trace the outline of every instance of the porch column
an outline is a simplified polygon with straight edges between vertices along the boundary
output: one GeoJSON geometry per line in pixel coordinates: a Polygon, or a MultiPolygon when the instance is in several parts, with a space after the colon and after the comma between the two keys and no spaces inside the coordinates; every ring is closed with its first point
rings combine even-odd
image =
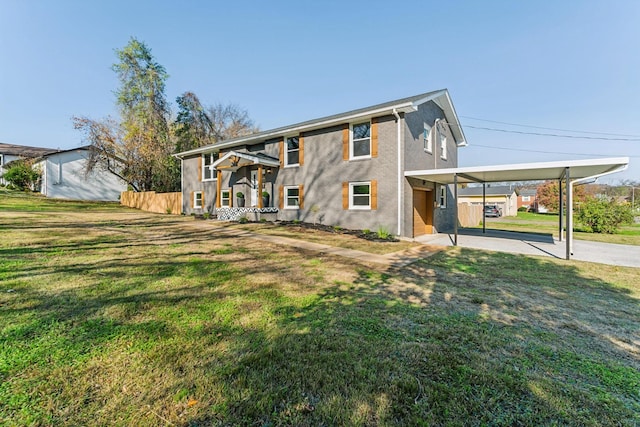
{"type": "Polygon", "coordinates": [[[485,213],[486,197],[486,184],[487,183],[483,182],[482,191],[483,189],[482,209],[483,214],[482,218],[483,226],[483,234],[487,233],[486,232],[486,217],[485,213]]]}
{"type": "Polygon", "coordinates": [[[457,246],[458,242],[458,186],[458,178],[457,174],[454,174],[454,246],[457,246]]]}
{"type": "Polygon", "coordinates": [[[257,190],[258,208],[263,208],[262,192],[263,190],[263,168],[261,164],[258,164],[258,188],[257,190]]]}
{"type": "Polygon", "coordinates": [[[572,206],[572,184],[570,178],[570,169],[568,166],[565,173],[566,189],[566,259],[570,261],[572,253],[571,247],[572,239],[572,215],[573,211],[572,206]]]}
{"type": "Polygon", "coordinates": [[[562,179],[560,179],[559,182],[559,241],[562,242],[563,238],[563,196],[562,179]]]}

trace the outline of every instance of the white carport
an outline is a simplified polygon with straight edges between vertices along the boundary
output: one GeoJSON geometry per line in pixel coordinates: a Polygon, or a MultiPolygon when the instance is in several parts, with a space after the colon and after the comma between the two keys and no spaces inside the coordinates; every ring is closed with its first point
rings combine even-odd
{"type": "MultiPolygon", "coordinates": [[[[405,177],[410,177],[442,184],[454,184],[455,211],[454,232],[454,244],[457,245],[458,237],[458,218],[457,197],[458,184],[465,183],[482,183],[484,194],[485,183],[497,182],[547,180],[558,180],[560,184],[559,223],[559,236],[562,241],[562,220],[563,216],[562,207],[562,181],[566,183],[567,192],[566,233],[566,259],[570,259],[572,254],[572,237],[573,219],[572,196],[573,185],[593,181],[599,177],[625,170],[630,162],[628,157],[529,163],[428,170],[405,171],[405,177]]],[[[483,219],[483,228],[486,221],[483,219]]]]}

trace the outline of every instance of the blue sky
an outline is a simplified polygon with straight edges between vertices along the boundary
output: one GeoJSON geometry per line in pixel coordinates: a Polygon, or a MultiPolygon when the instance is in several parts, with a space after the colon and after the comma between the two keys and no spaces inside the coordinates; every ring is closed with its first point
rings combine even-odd
{"type": "Polygon", "coordinates": [[[82,144],[80,134],[72,129],[71,115],[84,115],[95,118],[116,114],[113,92],[119,84],[110,67],[115,61],[114,49],[124,47],[132,35],[146,43],[170,75],[166,94],[171,101],[187,90],[195,92],[205,104],[233,102],[243,107],[263,130],[448,87],[470,145],[460,151],[460,166],[592,158],[603,156],[630,156],[630,168],[606,181],[640,178],[640,1],[436,1],[231,1],[72,1],[0,0],[0,142],[68,149],[82,144]],[[575,133],[571,135],[635,139],[631,141],[572,139],[489,131],[474,127],[557,134],[561,132],[481,121],[477,119],[561,129],[631,135],[627,136],[575,133]]]}

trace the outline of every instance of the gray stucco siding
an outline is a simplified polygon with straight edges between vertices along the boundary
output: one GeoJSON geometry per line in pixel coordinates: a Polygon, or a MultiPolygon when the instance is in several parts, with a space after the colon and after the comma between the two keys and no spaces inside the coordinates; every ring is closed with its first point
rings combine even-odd
{"type": "MultiPolygon", "coordinates": [[[[185,214],[193,214],[191,213],[201,214],[205,212],[213,212],[215,205],[217,189],[217,183],[215,180],[201,181],[199,174],[199,164],[202,160],[200,154],[192,157],[184,158],[182,168],[182,186],[183,184],[182,192],[183,196],[182,201],[182,209],[185,214]],[[204,204],[203,208],[193,209],[191,201],[191,193],[199,191],[203,192],[204,198],[204,204]]],[[[223,188],[228,188],[228,178],[223,175],[223,188]],[[224,179],[227,180],[226,184],[224,179]]]]}
{"type": "Polygon", "coordinates": [[[297,219],[310,222],[316,220],[325,224],[336,225],[346,228],[360,229],[367,228],[373,230],[381,226],[394,233],[397,226],[396,163],[396,126],[393,117],[378,118],[378,156],[373,158],[350,160],[343,160],[342,126],[336,126],[304,134],[304,165],[296,167],[286,167],[279,170],[276,185],[279,191],[279,186],[304,185],[304,208],[298,210],[284,209],[279,212],[279,219],[286,220],[297,219]],[[377,210],[357,210],[343,209],[342,196],[343,182],[363,182],[377,180],[377,210]]]}

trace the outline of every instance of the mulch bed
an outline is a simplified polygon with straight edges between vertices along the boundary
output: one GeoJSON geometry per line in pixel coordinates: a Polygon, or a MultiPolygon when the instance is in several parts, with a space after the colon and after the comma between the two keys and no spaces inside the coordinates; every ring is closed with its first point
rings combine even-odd
{"type": "Polygon", "coordinates": [[[315,223],[317,224],[303,222],[285,221],[278,221],[273,223],[275,224],[288,227],[297,227],[301,229],[315,230],[330,233],[337,234],[350,235],[373,242],[398,242],[399,240],[391,235],[386,238],[379,237],[377,232],[373,231],[365,232],[362,230],[354,230],[315,223]]]}

